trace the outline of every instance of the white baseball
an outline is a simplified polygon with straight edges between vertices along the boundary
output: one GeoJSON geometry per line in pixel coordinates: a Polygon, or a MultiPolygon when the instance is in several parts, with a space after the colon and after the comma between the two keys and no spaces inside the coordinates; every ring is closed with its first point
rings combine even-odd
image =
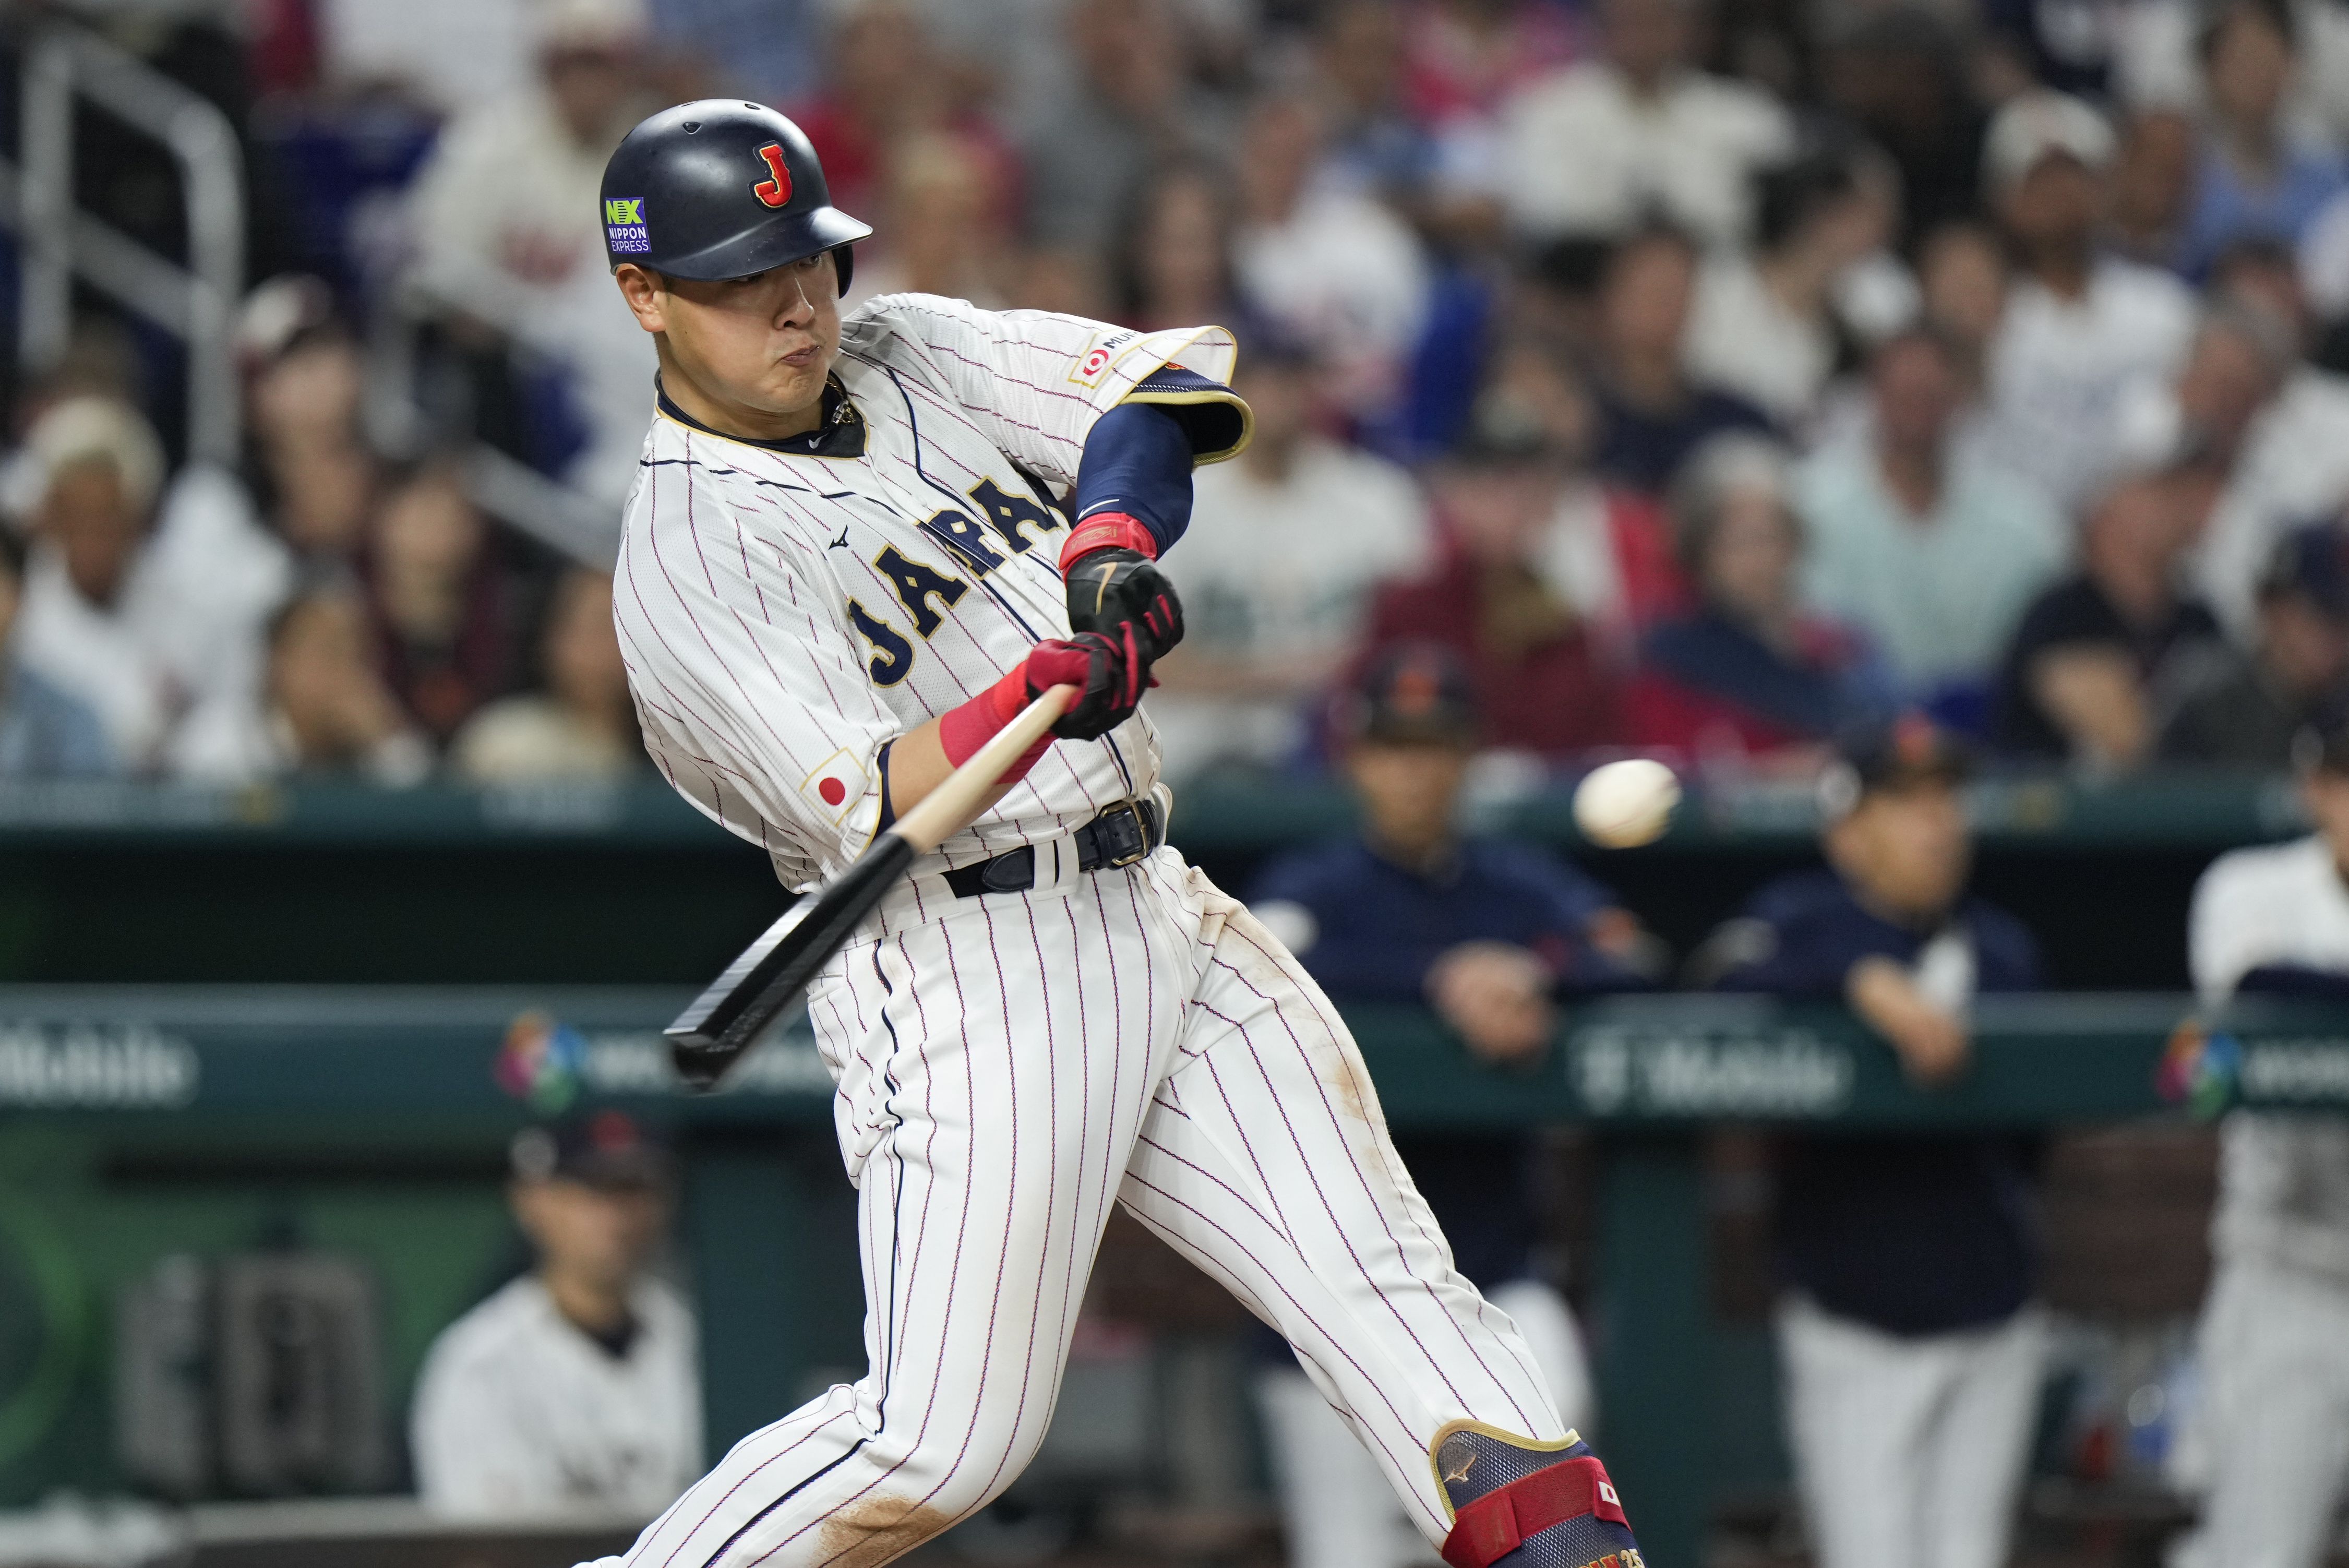
{"type": "Polygon", "coordinates": [[[1651,759],[1635,758],[1609,763],[1586,774],[1575,791],[1571,808],[1577,826],[1588,840],[1608,848],[1629,848],[1651,843],[1662,835],[1682,794],[1672,770],[1651,759]]]}

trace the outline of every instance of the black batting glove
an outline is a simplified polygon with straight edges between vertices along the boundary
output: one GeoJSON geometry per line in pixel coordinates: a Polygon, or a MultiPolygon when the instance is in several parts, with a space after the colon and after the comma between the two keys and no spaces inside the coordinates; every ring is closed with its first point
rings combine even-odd
{"type": "Polygon", "coordinates": [[[1086,554],[1067,565],[1065,587],[1071,630],[1119,637],[1123,628],[1131,628],[1136,648],[1146,668],[1180,643],[1185,631],[1181,603],[1174,587],[1154,561],[1137,550],[1108,546],[1086,554]]]}

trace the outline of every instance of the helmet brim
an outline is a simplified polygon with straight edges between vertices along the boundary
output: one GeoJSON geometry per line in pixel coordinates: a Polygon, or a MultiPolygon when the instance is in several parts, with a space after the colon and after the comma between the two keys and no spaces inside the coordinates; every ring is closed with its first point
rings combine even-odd
{"type": "Polygon", "coordinates": [[[695,281],[717,281],[750,275],[870,237],[874,232],[871,226],[833,207],[823,205],[783,223],[767,223],[685,256],[646,265],[665,275],[695,281]]]}

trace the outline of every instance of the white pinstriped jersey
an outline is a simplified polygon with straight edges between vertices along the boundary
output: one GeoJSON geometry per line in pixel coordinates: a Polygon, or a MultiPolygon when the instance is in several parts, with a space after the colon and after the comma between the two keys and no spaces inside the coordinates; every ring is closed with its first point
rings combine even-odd
{"type": "MultiPolygon", "coordinates": [[[[608,1568],[878,1568],[998,1496],[1041,1442],[1110,1205],[1121,1202],[1289,1338],[1314,1384],[1364,1444],[1431,1544],[1444,1541],[1454,1515],[1431,1456],[1463,1421],[1555,1449],[1568,1441],[1524,1336],[1460,1274],[1388,1137],[1368,1072],[1337,1013],[1276,939],[1168,846],[1133,864],[1081,873],[1063,856],[1030,888],[957,895],[925,866],[900,882],[809,989],[809,1015],[837,1085],[834,1124],[859,1206],[868,1369],[740,1441],[608,1568]]],[[[767,846],[785,882],[805,887],[847,865],[877,821],[876,753],[889,738],[966,701],[1068,622],[1056,559],[1064,535],[1043,494],[1070,485],[1093,420],[1123,400],[1226,400],[1233,345],[1217,327],[1141,337],[1061,316],[985,313],[947,299],[895,296],[852,313],[828,418],[864,420],[862,453],[829,458],[713,436],[665,411],[648,442],[616,579],[616,618],[651,750],[680,789],[724,825],[767,846]]],[[[1059,742],[995,810],[946,846],[952,865],[1063,833],[1156,780],[1155,736],[1140,716],[1098,742],[1059,742]]],[[[1185,421],[1194,445],[1247,432],[1243,417],[1185,421]]],[[[853,451],[854,431],[796,445],[853,451]]]]}
{"type": "MultiPolygon", "coordinates": [[[[835,375],[865,433],[860,456],[824,456],[717,435],[662,411],[648,432],[615,574],[616,618],[648,750],[670,782],[709,816],[768,850],[784,884],[804,889],[845,867],[874,836],[882,803],[876,756],[884,742],[970,699],[1016,664],[1037,640],[1070,634],[1058,558],[1067,523],[1046,491],[1068,493],[1092,422],[1169,363],[1220,384],[1231,376],[1235,345],[1221,327],[1142,334],[1073,317],[1030,311],[994,313],[936,296],[875,297],[847,316],[835,375]]],[[[947,865],[964,864],[1071,831],[1114,803],[1145,794],[1158,780],[1157,741],[1140,714],[1096,742],[1061,742],[999,805],[941,848],[947,865]]]]}

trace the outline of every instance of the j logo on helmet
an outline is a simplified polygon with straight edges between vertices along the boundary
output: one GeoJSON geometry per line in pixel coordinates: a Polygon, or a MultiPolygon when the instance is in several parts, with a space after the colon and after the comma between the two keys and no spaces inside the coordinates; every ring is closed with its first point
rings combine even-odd
{"type": "Polygon", "coordinates": [[[771,177],[754,185],[753,192],[766,206],[780,209],[787,203],[792,194],[792,178],[784,158],[784,151],[780,143],[769,143],[758,149],[758,154],[763,161],[771,177]]]}

